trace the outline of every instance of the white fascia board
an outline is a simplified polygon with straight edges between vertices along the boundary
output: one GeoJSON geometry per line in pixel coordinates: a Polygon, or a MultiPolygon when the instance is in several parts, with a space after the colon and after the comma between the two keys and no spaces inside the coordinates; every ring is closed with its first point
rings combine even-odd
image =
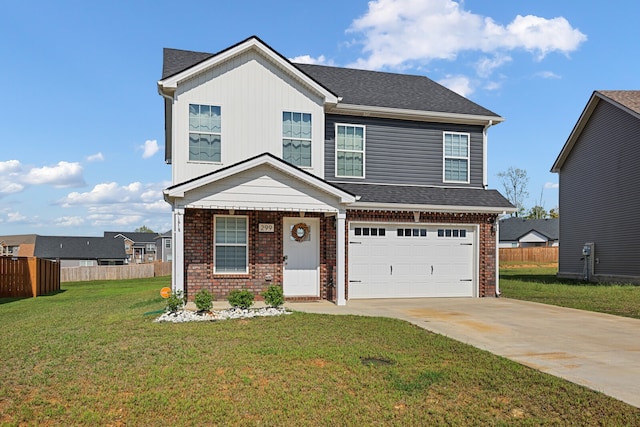
{"type": "Polygon", "coordinates": [[[158,82],[158,86],[164,90],[177,88],[179,84],[192,77],[222,63],[253,48],[283,69],[324,97],[326,103],[332,104],[336,104],[338,100],[337,96],[332,93],[302,72],[288,61],[255,38],[251,38],[245,42],[226,50],[215,56],[181,72],[158,82]]]}
{"type": "Polygon", "coordinates": [[[381,107],[339,103],[335,106],[328,109],[328,113],[351,115],[380,117],[433,122],[441,122],[480,125],[485,125],[491,121],[494,125],[503,122],[505,119],[499,116],[487,116],[427,111],[381,107]]]}
{"type": "Polygon", "coordinates": [[[356,197],[327,183],[319,178],[309,175],[298,169],[282,163],[268,156],[260,156],[248,161],[211,174],[206,175],[170,189],[164,190],[165,200],[171,203],[169,200],[177,198],[183,198],[186,192],[196,189],[203,186],[226,178],[258,166],[268,165],[281,172],[294,177],[304,183],[319,189],[338,198],[341,204],[355,203],[356,197]]]}
{"type": "Polygon", "coordinates": [[[357,202],[346,207],[349,209],[406,211],[436,212],[451,213],[477,213],[500,214],[515,212],[516,208],[496,207],[462,206],[444,205],[401,204],[391,203],[379,203],[357,202]]]}

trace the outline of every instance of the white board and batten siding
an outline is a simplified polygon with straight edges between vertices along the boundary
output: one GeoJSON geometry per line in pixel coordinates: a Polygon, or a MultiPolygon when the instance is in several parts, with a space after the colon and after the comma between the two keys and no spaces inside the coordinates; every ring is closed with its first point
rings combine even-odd
{"type": "Polygon", "coordinates": [[[300,180],[266,165],[262,165],[187,192],[181,204],[185,207],[221,209],[240,209],[286,211],[337,212],[336,198],[310,185],[303,184],[300,180]]]}
{"type": "Polygon", "coordinates": [[[349,231],[349,299],[378,298],[449,297],[473,297],[478,295],[478,226],[449,224],[438,225],[413,223],[407,224],[364,223],[350,223],[349,231]],[[439,236],[438,230],[442,230],[447,235],[439,236]]]}
{"type": "Polygon", "coordinates": [[[312,167],[304,170],[322,178],[324,171],[323,135],[324,129],[324,117],[323,98],[277,66],[265,57],[254,51],[247,51],[178,85],[173,112],[174,133],[173,154],[173,184],[180,183],[266,152],[282,158],[282,112],[288,111],[312,114],[312,167]],[[221,107],[221,163],[214,163],[189,161],[189,104],[213,105],[221,107]]]}

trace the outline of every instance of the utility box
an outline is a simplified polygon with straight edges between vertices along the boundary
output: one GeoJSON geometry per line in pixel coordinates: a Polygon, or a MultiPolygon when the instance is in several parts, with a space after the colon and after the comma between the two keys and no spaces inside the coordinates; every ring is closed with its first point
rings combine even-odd
{"type": "Polygon", "coordinates": [[[583,274],[584,280],[588,281],[592,280],[594,274],[595,246],[595,242],[589,242],[585,243],[582,249],[582,259],[584,262],[583,274]]]}

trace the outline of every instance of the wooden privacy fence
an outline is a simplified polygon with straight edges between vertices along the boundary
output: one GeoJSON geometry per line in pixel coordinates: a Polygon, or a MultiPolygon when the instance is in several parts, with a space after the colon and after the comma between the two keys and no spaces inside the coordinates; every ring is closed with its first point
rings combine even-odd
{"type": "Polygon", "coordinates": [[[102,280],[116,280],[135,279],[169,275],[171,274],[171,262],[153,262],[155,263],[136,264],[117,266],[68,267],[61,268],[60,281],[63,282],[85,281],[102,280]]]}
{"type": "Polygon", "coordinates": [[[558,247],[524,247],[522,248],[499,248],[499,258],[500,262],[528,262],[551,263],[558,263],[558,247]]]}
{"type": "Polygon", "coordinates": [[[0,297],[34,297],[51,293],[60,290],[60,267],[58,263],[34,257],[0,257],[0,297]]]}

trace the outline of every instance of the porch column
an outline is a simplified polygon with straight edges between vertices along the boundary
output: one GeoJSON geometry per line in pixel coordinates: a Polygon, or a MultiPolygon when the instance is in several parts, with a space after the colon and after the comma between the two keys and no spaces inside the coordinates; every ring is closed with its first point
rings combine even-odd
{"type": "Polygon", "coordinates": [[[345,295],[346,291],[345,280],[346,265],[345,264],[346,260],[345,251],[345,229],[346,211],[341,211],[337,213],[336,222],[336,252],[337,250],[336,259],[336,279],[337,305],[346,305],[346,300],[345,295]]]}
{"type": "Polygon", "coordinates": [[[172,213],[173,219],[173,223],[172,268],[172,289],[175,291],[180,291],[184,292],[184,208],[174,208],[172,213]]]}

